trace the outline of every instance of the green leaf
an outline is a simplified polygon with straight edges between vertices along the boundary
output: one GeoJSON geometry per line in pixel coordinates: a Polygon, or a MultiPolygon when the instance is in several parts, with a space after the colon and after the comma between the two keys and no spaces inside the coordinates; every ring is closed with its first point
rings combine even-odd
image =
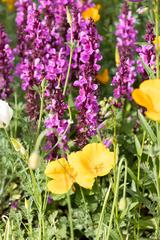
{"type": "Polygon", "coordinates": [[[153,131],[152,129],[145,118],[141,113],[142,112],[138,111],[138,115],[143,128],[148,134],[148,135],[153,142],[155,143],[157,140],[156,136],[153,131]]]}
{"type": "Polygon", "coordinates": [[[146,64],[145,63],[141,57],[140,59],[141,61],[145,69],[145,70],[147,73],[150,79],[155,79],[156,77],[153,70],[146,64]]]}
{"type": "Polygon", "coordinates": [[[139,157],[142,155],[142,150],[141,145],[139,141],[139,140],[136,135],[134,135],[135,141],[135,143],[137,154],[139,157]]]}

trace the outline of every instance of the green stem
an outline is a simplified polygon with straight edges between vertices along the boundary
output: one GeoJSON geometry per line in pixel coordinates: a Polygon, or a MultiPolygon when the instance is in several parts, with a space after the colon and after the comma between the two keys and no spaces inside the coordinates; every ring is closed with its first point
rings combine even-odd
{"type": "Polygon", "coordinates": [[[70,23],[71,35],[71,39],[69,47],[70,45],[70,52],[69,63],[67,73],[64,87],[63,91],[63,95],[65,96],[68,83],[69,79],[70,72],[71,68],[72,60],[74,49],[73,34],[72,23],[70,23]]]}
{"type": "Polygon", "coordinates": [[[32,225],[31,218],[32,220],[31,213],[30,205],[28,209],[27,207],[27,216],[28,220],[29,232],[29,236],[31,240],[33,239],[33,234],[32,225]]]}
{"type": "MultiPolygon", "coordinates": [[[[139,192],[140,173],[140,170],[141,162],[143,151],[144,145],[146,134],[145,130],[143,133],[143,137],[142,141],[141,150],[140,157],[138,153],[137,155],[138,161],[137,179],[138,185],[137,187],[139,192]]],[[[138,220],[137,227],[137,239],[141,238],[140,237],[139,232],[140,227],[139,224],[140,208],[140,205],[138,208],[138,214],[137,219],[138,217],[137,222],[138,220]]]]}
{"type": "Polygon", "coordinates": [[[100,236],[100,234],[102,227],[104,216],[105,211],[108,199],[112,185],[112,183],[110,183],[108,190],[107,190],[103,204],[102,210],[100,216],[98,227],[97,233],[96,236],[96,240],[99,240],[100,236]]]}
{"type": "MultiPolygon", "coordinates": [[[[122,164],[124,160],[125,159],[121,159],[118,167],[116,182],[115,187],[114,197],[112,207],[110,218],[109,225],[106,238],[104,239],[106,240],[110,239],[109,238],[112,226],[113,216],[114,216],[114,212],[116,205],[118,196],[119,188],[120,176],[121,172],[122,164]]],[[[122,236],[120,236],[121,238],[122,240],[122,236]]]]}
{"type": "Polygon", "coordinates": [[[17,101],[17,95],[15,92],[15,137],[17,133],[17,128],[18,114],[18,110],[17,112],[18,107],[16,106],[18,106],[17,101]]]}
{"type": "Polygon", "coordinates": [[[69,79],[69,77],[71,68],[73,53],[74,49],[73,51],[73,46],[71,46],[70,49],[70,55],[68,68],[66,78],[64,87],[63,94],[65,96],[68,83],[69,79]]]}
{"type": "Polygon", "coordinates": [[[91,213],[90,213],[88,208],[87,207],[87,206],[85,198],[82,187],[80,185],[80,189],[81,195],[83,200],[86,213],[86,215],[87,213],[92,223],[92,227],[94,231],[94,226],[93,219],[91,213]]]}
{"type": "Polygon", "coordinates": [[[87,206],[84,195],[83,191],[81,186],[80,185],[80,189],[81,195],[83,200],[86,213],[88,213],[88,209],[87,206]]]}
{"type": "MultiPolygon", "coordinates": [[[[160,133],[159,124],[160,123],[156,122],[156,127],[157,135],[158,149],[160,148],[160,133]]],[[[160,153],[158,154],[159,162],[159,173],[158,178],[160,181],[160,153]]]]}
{"type": "MultiPolygon", "coordinates": [[[[11,141],[8,133],[6,129],[7,128],[4,128],[5,134],[9,142],[10,144],[11,142],[11,141]]],[[[11,143],[11,145],[12,145],[12,144],[11,143]]]]}
{"type": "Polygon", "coordinates": [[[43,240],[42,231],[42,224],[43,214],[41,210],[42,210],[40,206],[39,211],[38,217],[39,223],[39,236],[38,240],[43,240]]]}
{"type": "Polygon", "coordinates": [[[74,231],[73,226],[72,215],[72,211],[70,197],[69,193],[67,193],[67,202],[68,206],[69,218],[70,232],[70,240],[74,240],[74,231]]]}
{"type": "Polygon", "coordinates": [[[39,212],[39,208],[41,207],[41,195],[38,189],[37,183],[33,172],[32,169],[29,169],[30,171],[31,178],[33,186],[33,194],[34,200],[38,210],[39,212]]]}
{"type": "Polygon", "coordinates": [[[36,136],[36,140],[38,138],[41,126],[42,119],[44,106],[44,101],[45,87],[45,80],[43,80],[41,87],[42,87],[40,97],[40,112],[38,122],[37,131],[36,136]]]}
{"type": "MultiPolygon", "coordinates": [[[[157,171],[156,160],[153,156],[152,160],[153,164],[153,171],[155,179],[156,190],[157,192],[158,197],[157,206],[157,215],[159,216],[160,214],[160,200],[159,202],[160,198],[160,194],[159,181],[157,171]]],[[[159,218],[158,216],[157,219],[157,227],[158,231],[157,232],[156,230],[155,239],[158,239],[159,231],[159,226],[160,228],[159,223],[159,218]]]]}
{"type": "Polygon", "coordinates": [[[155,0],[155,7],[154,11],[155,15],[155,22],[156,38],[156,72],[157,78],[158,80],[160,75],[159,72],[159,40],[158,42],[159,34],[159,0],[155,0]]]}

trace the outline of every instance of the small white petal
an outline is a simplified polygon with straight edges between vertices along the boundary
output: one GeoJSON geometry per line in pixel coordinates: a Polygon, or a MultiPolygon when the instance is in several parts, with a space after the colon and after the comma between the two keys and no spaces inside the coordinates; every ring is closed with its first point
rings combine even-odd
{"type": "Polygon", "coordinates": [[[8,103],[2,100],[0,100],[0,128],[8,127],[9,124],[13,115],[13,111],[8,104],[8,103]]]}

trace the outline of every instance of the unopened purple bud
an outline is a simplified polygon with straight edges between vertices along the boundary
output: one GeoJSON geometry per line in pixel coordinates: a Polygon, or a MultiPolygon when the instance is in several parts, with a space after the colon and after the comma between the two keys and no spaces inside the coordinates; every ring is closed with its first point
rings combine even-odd
{"type": "Polygon", "coordinates": [[[47,202],[49,205],[52,204],[53,200],[51,196],[49,195],[47,199],[47,202]]]}
{"type": "Polygon", "coordinates": [[[112,139],[107,139],[109,138],[105,139],[103,142],[104,144],[108,149],[112,144],[112,139]]]}
{"type": "Polygon", "coordinates": [[[13,209],[17,209],[18,207],[18,201],[16,200],[14,201],[12,201],[11,204],[11,208],[13,209]]]}

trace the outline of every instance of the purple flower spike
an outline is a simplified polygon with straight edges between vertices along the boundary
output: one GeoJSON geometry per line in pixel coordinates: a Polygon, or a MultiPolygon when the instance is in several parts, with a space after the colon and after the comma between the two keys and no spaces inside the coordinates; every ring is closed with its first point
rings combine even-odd
{"type": "MultiPolygon", "coordinates": [[[[45,1],[39,0],[37,5],[30,0],[18,0],[16,4],[17,10],[18,46],[16,50],[20,58],[20,61],[16,68],[16,73],[22,81],[22,88],[25,92],[26,98],[27,111],[32,121],[36,122],[39,116],[39,96],[34,89],[34,85],[39,88],[44,78],[46,82],[46,88],[44,101],[46,117],[44,121],[46,129],[52,129],[47,135],[47,142],[45,149],[50,152],[48,159],[50,160],[58,156],[57,149],[61,149],[64,153],[67,150],[68,136],[70,130],[67,101],[67,97],[63,95],[63,90],[66,78],[68,67],[70,51],[69,46],[65,43],[71,41],[71,31],[70,26],[67,22],[66,7],[68,7],[72,12],[76,12],[73,17],[72,21],[73,39],[76,43],[76,48],[74,52],[68,85],[73,85],[79,91],[75,100],[75,104],[78,112],[77,121],[77,135],[82,137],[78,140],[82,143],[87,141],[89,137],[96,133],[98,105],[97,100],[97,85],[95,77],[100,67],[97,62],[102,58],[99,52],[99,45],[100,39],[93,22],[89,20],[85,21],[81,16],[82,11],[89,7],[94,6],[91,0],[84,1],[78,0],[53,0],[49,0],[45,1]]],[[[66,93],[69,94],[69,86],[66,93]]]]}
{"type": "Polygon", "coordinates": [[[127,1],[134,2],[142,2],[144,0],[129,0],[127,1]]]}
{"type": "Polygon", "coordinates": [[[131,93],[133,89],[133,83],[135,82],[136,78],[135,62],[133,58],[133,56],[136,50],[136,44],[137,32],[135,29],[135,20],[132,15],[128,8],[128,3],[124,2],[121,15],[119,17],[119,22],[116,29],[117,45],[120,57],[120,63],[117,70],[116,75],[113,77],[112,84],[115,87],[114,92],[114,96],[119,99],[123,97],[128,99],[131,100],[131,93]]]}
{"type": "Polygon", "coordinates": [[[146,25],[146,33],[144,37],[144,38],[148,44],[149,45],[143,45],[139,47],[137,47],[137,53],[139,54],[139,58],[137,62],[137,70],[141,75],[143,80],[146,80],[150,78],[145,70],[143,63],[144,63],[149,67],[155,72],[156,72],[156,56],[155,45],[153,44],[154,38],[155,40],[155,35],[153,29],[154,25],[149,22],[146,25]]]}
{"type": "Polygon", "coordinates": [[[72,68],[76,70],[75,71],[72,77],[75,81],[74,81],[73,85],[78,91],[78,95],[75,100],[75,105],[78,112],[77,119],[77,144],[81,147],[87,143],[89,138],[96,134],[96,130],[98,126],[98,113],[99,109],[97,96],[98,86],[95,78],[100,68],[98,64],[102,57],[99,51],[100,37],[97,32],[94,22],[90,20],[86,21],[82,19],[81,15],[76,13],[76,10],[73,14],[73,38],[77,43],[77,47],[74,52],[72,68]]]}
{"type": "Polygon", "coordinates": [[[13,80],[12,73],[14,64],[14,57],[13,52],[9,44],[9,39],[2,26],[0,26],[0,97],[1,99],[5,99],[10,95],[11,91],[10,85],[13,80]]]}

